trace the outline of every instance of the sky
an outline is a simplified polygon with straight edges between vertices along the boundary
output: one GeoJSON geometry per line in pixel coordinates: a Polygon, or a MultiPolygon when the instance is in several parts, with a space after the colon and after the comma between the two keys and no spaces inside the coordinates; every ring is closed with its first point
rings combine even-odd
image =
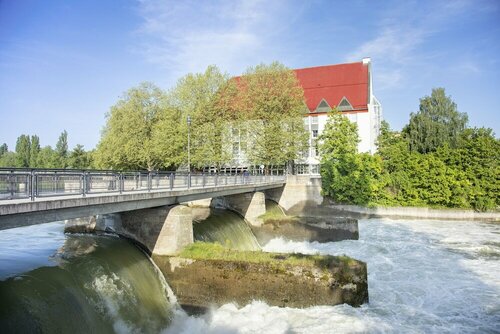
{"type": "Polygon", "coordinates": [[[39,135],[42,146],[55,145],[61,132],[67,129],[70,148],[80,143],[87,149],[93,149],[99,141],[106,114],[125,91],[144,81],[150,81],[164,89],[172,88],[178,79],[187,73],[204,71],[208,65],[214,64],[230,75],[240,75],[250,66],[277,60],[292,69],[357,61],[371,56],[374,92],[383,107],[384,117],[394,129],[400,129],[408,122],[410,113],[418,111],[419,99],[431,93],[433,87],[443,87],[457,104],[459,111],[468,113],[471,126],[488,126],[500,135],[500,104],[497,99],[500,94],[500,0],[421,1],[383,0],[379,1],[282,1],[278,0],[178,1],[24,0],[0,0],[0,143],[7,143],[10,150],[14,150],[17,137],[22,134],[39,135]]]}

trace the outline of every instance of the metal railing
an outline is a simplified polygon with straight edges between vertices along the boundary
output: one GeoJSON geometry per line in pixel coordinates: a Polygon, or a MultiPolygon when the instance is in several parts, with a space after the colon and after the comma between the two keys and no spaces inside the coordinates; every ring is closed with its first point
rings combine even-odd
{"type": "Polygon", "coordinates": [[[286,180],[284,175],[250,175],[249,173],[231,174],[196,173],[154,172],[141,171],[131,172],[80,170],[48,169],[22,169],[18,168],[10,169],[0,168],[0,201],[4,200],[21,199],[29,198],[33,201],[37,198],[60,196],[79,195],[84,197],[91,194],[120,193],[129,192],[163,190],[170,191],[177,189],[202,188],[212,188],[226,186],[260,184],[286,180]]]}

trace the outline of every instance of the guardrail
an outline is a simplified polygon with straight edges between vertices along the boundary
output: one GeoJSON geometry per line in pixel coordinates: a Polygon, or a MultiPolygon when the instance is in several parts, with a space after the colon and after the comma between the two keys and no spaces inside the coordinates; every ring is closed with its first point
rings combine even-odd
{"type": "Polygon", "coordinates": [[[158,172],[127,172],[105,171],[56,170],[41,170],[17,169],[0,169],[0,201],[4,200],[21,199],[29,198],[33,201],[37,198],[60,196],[79,195],[84,197],[89,194],[119,193],[130,192],[160,190],[170,190],[186,188],[203,188],[236,185],[246,185],[267,183],[277,181],[284,181],[285,177],[281,175],[251,175],[246,173],[234,174],[192,173],[158,172]]]}

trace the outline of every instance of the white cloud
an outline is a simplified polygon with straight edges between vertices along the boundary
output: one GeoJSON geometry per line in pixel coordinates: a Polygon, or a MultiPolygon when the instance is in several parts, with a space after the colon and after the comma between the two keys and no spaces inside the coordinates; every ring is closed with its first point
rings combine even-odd
{"type": "MultiPolygon", "coordinates": [[[[379,84],[378,88],[382,90],[401,86],[408,78],[409,68],[413,68],[427,64],[432,63],[432,59],[441,55],[431,49],[423,47],[427,43],[429,38],[433,37],[443,31],[460,15],[465,13],[470,14],[483,9],[474,6],[474,2],[467,0],[459,0],[445,3],[425,2],[413,2],[401,4],[385,13],[380,19],[376,35],[363,43],[346,55],[345,60],[350,61],[358,61],[364,57],[372,57],[377,66],[376,71],[379,84]]],[[[473,67],[469,67],[468,71],[473,71],[473,67]]]]}
{"type": "Polygon", "coordinates": [[[280,1],[252,1],[246,0],[234,1],[224,0],[216,2],[149,1],[140,1],[139,10],[144,21],[138,31],[138,35],[141,39],[140,48],[146,59],[167,69],[174,79],[186,73],[202,71],[210,64],[216,64],[224,70],[234,74],[240,73],[247,67],[261,61],[270,61],[276,59],[280,51],[280,46],[272,41],[280,30],[287,26],[285,20],[287,9],[286,4],[280,1]]]}

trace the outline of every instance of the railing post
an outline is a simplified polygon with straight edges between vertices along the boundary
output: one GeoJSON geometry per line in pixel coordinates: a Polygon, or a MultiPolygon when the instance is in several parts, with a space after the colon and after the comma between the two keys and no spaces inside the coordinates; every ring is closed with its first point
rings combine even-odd
{"type": "Polygon", "coordinates": [[[118,189],[120,194],[122,194],[124,188],[123,179],[123,175],[124,174],[120,173],[116,176],[118,176],[118,189]]]}
{"type": "Polygon", "coordinates": [[[87,196],[86,195],[87,189],[87,179],[86,174],[84,171],[81,176],[82,196],[83,197],[87,196]]]}
{"type": "Polygon", "coordinates": [[[35,200],[34,193],[34,173],[35,172],[31,171],[30,176],[30,197],[31,201],[33,201],[35,200]]]}
{"type": "Polygon", "coordinates": [[[174,179],[175,175],[174,173],[170,173],[169,176],[170,189],[172,192],[174,185],[174,179]]]}
{"type": "Polygon", "coordinates": [[[205,188],[206,180],[206,174],[204,173],[202,173],[202,188],[205,188]]]}
{"type": "Polygon", "coordinates": [[[147,189],[149,193],[151,190],[151,182],[152,184],[151,180],[152,182],[151,177],[151,172],[148,172],[147,181],[147,189]]]}
{"type": "Polygon", "coordinates": [[[218,183],[218,176],[220,175],[216,174],[215,173],[214,180],[214,186],[217,187],[218,183]]]}
{"type": "Polygon", "coordinates": [[[188,178],[187,180],[188,182],[187,181],[188,189],[192,188],[191,187],[191,174],[189,171],[187,178],[188,178]]]}

